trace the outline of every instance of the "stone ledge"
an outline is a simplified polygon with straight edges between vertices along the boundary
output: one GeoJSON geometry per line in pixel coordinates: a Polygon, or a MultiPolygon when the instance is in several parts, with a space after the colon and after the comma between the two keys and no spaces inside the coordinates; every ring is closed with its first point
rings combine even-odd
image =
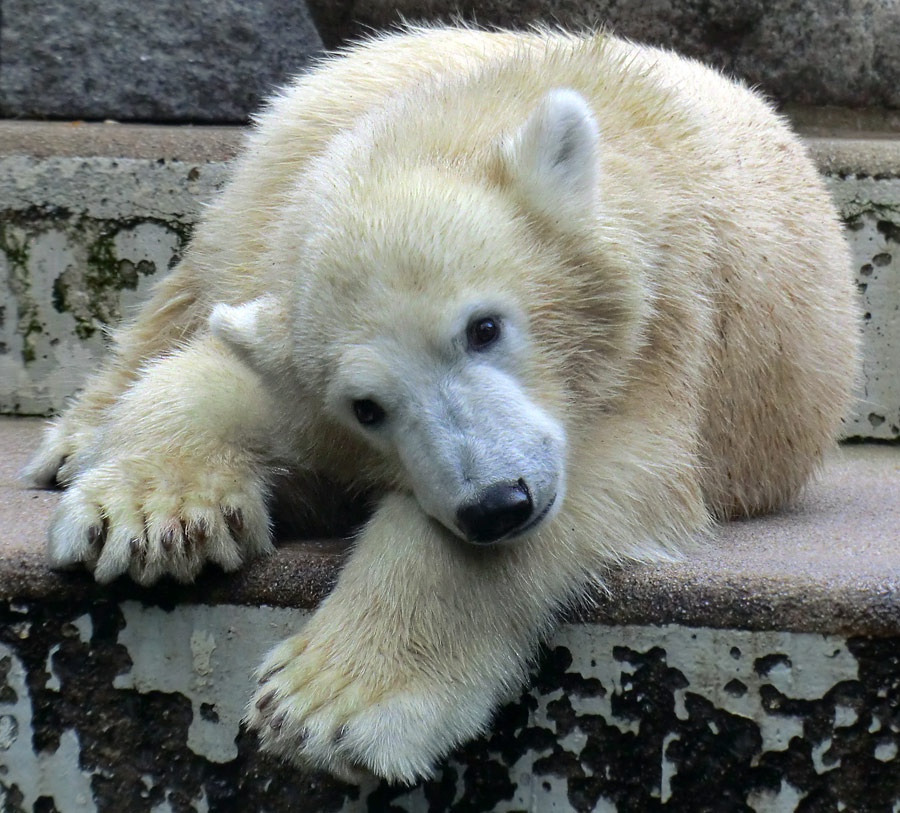
{"type": "MultiPolygon", "coordinates": [[[[227,162],[235,157],[249,128],[240,126],[142,124],[0,120],[0,157],[21,155],[37,158],[71,157],[76,158],[104,157],[192,162],[227,162]]],[[[828,174],[852,174],[900,176],[900,138],[891,132],[861,132],[846,126],[820,126],[812,124],[798,128],[821,172],[828,174]]]]}
{"type": "Polygon", "coordinates": [[[877,177],[884,180],[900,177],[900,139],[890,134],[871,134],[864,136],[845,131],[839,135],[805,135],[804,140],[820,172],[827,177],[877,177]]]}
{"type": "MultiPolygon", "coordinates": [[[[844,447],[828,461],[823,475],[797,507],[781,514],[724,525],[679,563],[611,572],[608,581],[608,594],[596,596],[596,605],[573,614],[576,620],[606,624],[666,624],[754,630],[782,630],[854,635],[886,636],[900,633],[900,447],[889,445],[852,445],[844,447]]],[[[0,427],[0,600],[45,600],[55,603],[106,597],[117,600],[135,599],[170,606],[176,603],[234,604],[313,608],[332,587],[347,548],[340,540],[284,543],[275,555],[231,576],[208,572],[191,588],[169,584],[144,590],[125,581],[99,588],[85,573],[56,573],[46,567],[43,551],[48,518],[58,497],[54,492],[24,490],[13,477],[35,445],[42,424],[38,420],[3,418],[0,427]]]]}
{"type": "Polygon", "coordinates": [[[820,106],[787,104],[780,106],[781,113],[788,118],[799,132],[829,137],[838,133],[855,134],[862,136],[891,134],[896,135],[900,132],[900,110],[883,108],[853,108],[828,105],[820,106]]]}
{"type": "Polygon", "coordinates": [[[242,126],[218,126],[121,124],[117,123],[56,122],[0,120],[0,156],[25,155],[37,158],[68,157],[100,157],[160,160],[219,162],[234,158],[248,129],[242,126]]]}

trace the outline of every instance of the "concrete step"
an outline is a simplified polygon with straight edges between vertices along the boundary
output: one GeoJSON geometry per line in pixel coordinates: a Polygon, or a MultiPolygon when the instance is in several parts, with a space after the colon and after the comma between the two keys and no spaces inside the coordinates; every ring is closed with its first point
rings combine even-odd
{"type": "MultiPolygon", "coordinates": [[[[242,128],[0,122],[0,293],[0,413],[43,414],[59,411],[104,353],[104,325],[115,324],[146,297],[151,283],[169,270],[185,244],[203,201],[210,199],[227,176],[227,165],[237,149],[243,132],[242,128]]],[[[845,435],[883,439],[900,438],[900,138],[855,137],[834,133],[808,136],[809,147],[824,174],[845,221],[866,316],[864,376],[856,409],[847,418],[845,435]]]]}
{"type": "Polygon", "coordinates": [[[324,44],[334,48],[360,36],[395,27],[403,20],[436,22],[459,18],[485,25],[520,27],[535,23],[560,24],[572,28],[605,25],[623,36],[668,47],[703,60],[761,87],[788,107],[829,106],[846,120],[859,115],[900,129],[900,15],[895,0],[875,0],[849,4],[840,0],[797,0],[793,2],[698,3],[694,0],[658,0],[652,3],[625,3],[614,0],[532,0],[523,4],[500,0],[397,0],[393,3],[352,0],[309,0],[309,11],[303,2],[222,0],[213,6],[203,0],[159,0],[135,13],[115,0],[1,0],[0,5],[0,116],[208,122],[245,122],[263,95],[305,66],[324,44]]]}
{"type": "Polygon", "coordinates": [[[372,782],[355,787],[264,759],[238,724],[251,689],[251,672],[270,645],[300,627],[334,582],[346,549],[342,541],[283,542],[275,555],[235,575],[207,572],[195,586],[140,589],[126,582],[98,588],[86,573],[51,573],[42,559],[46,526],[58,493],[23,490],[13,479],[41,430],[37,419],[0,420],[0,794],[3,811],[427,811],[726,811],[897,811],[900,800],[900,446],[849,444],[830,458],[820,479],[795,508],[777,515],[725,525],[680,563],[612,572],[592,605],[570,614],[544,650],[528,690],[501,710],[490,733],[454,753],[434,779],[411,790],[372,782]]]}

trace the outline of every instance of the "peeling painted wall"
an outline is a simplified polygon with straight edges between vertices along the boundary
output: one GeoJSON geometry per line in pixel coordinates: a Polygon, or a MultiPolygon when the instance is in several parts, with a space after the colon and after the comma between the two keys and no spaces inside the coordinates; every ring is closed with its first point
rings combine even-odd
{"type": "MultiPolygon", "coordinates": [[[[151,283],[171,269],[185,245],[203,201],[210,200],[227,175],[227,164],[131,159],[0,156],[0,414],[51,414],[59,411],[104,354],[105,328],[128,316],[147,297],[151,283]]],[[[826,179],[848,227],[859,288],[866,312],[864,376],[859,393],[859,405],[847,420],[845,435],[887,439],[900,437],[900,178],[894,176],[832,175],[826,179]]]]}
{"type": "Polygon", "coordinates": [[[59,411],[105,354],[106,329],[126,318],[147,298],[153,281],[162,277],[174,265],[187,242],[202,201],[210,199],[227,174],[225,164],[102,158],[59,158],[37,159],[25,156],[0,157],[0,414],[47,414],[59,411]]]}
{"type": "Polygon", "coordinates": [[[849,421],[846,434],[885,439],[900,438],[900,178],[876,178],[863,176],[829,177],[829,187],[847,225],[847,234],[852,247],[858,287],[864,312],[864,343],[863,376],[857,409],[849,421]]]}
{"type": "Polygon", "coordinates": [[[410,790],[373,782],[353,787],[320,775],[307,775],[263,757],[239,724],[251,687],[251,672],[267,648],[305,623],[309,612],[262,607],[186,605],[167,607],[109,601],[77,606],[25,605],[0,607],[0,792],[4,811],[130,811],[411,811],[645,811],[663,808],[696,811],[897,811],[900,803],[900,639],[849,638],[802,633],[703,629],[683,627],[567,625],[559,630],[534,671],[532,688],[501,710],[490,733],[456,753],[433,780],[410,790]]]}

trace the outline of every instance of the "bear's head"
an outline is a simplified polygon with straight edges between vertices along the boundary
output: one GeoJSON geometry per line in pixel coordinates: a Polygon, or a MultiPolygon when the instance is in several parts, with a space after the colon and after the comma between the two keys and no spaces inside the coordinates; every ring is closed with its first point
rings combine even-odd
{"type": "Polygon", "coordinates": [[[568,384],[574,362],[606,342],[618,350],[622,342],[603,333],[623,328],[616,314],[635,310],[615,295],[585,307],[579,229],[589,228],[595,207],[597,126],[585,99],[571,90],[549,92],[517,129],[491,143],[482,162],[431,156],[407,161],[402,149],[363,149],[360,133],[347,134],[305,172],[298,197],[315,215],[304,214],[298,203],[297,216],[275,237],[274,266],[292,269],[290,294],[265,297],[240,306],[216,305],[209,320],[212,332],[235,349],[282,390],[287,387],[376,455],[386,482],[413,492],[424,511],[462,538],[475,543],[490,543],[523,535],[556,513],[565,492],[568,420],[578,390],[568,384]]]}

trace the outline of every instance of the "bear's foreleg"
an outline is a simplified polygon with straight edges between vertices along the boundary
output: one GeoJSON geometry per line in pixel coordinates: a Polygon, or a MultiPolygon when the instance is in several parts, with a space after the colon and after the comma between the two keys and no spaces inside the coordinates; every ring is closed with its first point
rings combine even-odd
{"type": "Polygon", "coordinates": [[[575,550],[556,546],[552,531],[537,533],[513,543],[489,548],[471,546],[455,537],[423,512],[412,495],[394,494],[385,498],[360,536],[337,585],[302,632],[274,649],[260,669],[259,687],[248,712],[249,726],[258,730],[263,747],[283,757],[351,780],[367,772],[407,784],[430,775],[437,760],[487,727],[497,706],[520,686],[538,638],[549,630],[556,609],[579,583],[575,550]]]}
{"type": "Polygon", "coordinates": [[[148,584],[167,573],[182,581],[192,581],[207,560],[233,571],[245,560],[271,551],[270,529],[266,506],[272,427],[271,401],[256,374],[218,341],[206,336],[145,366],[136,382],[111,405],[93,435],[90,445],[81,451],[70,487],[61,500],[50,530],[50,561],[58,567],[84,563],[102,583],[128,572],[139,583],[148,584]]]}

